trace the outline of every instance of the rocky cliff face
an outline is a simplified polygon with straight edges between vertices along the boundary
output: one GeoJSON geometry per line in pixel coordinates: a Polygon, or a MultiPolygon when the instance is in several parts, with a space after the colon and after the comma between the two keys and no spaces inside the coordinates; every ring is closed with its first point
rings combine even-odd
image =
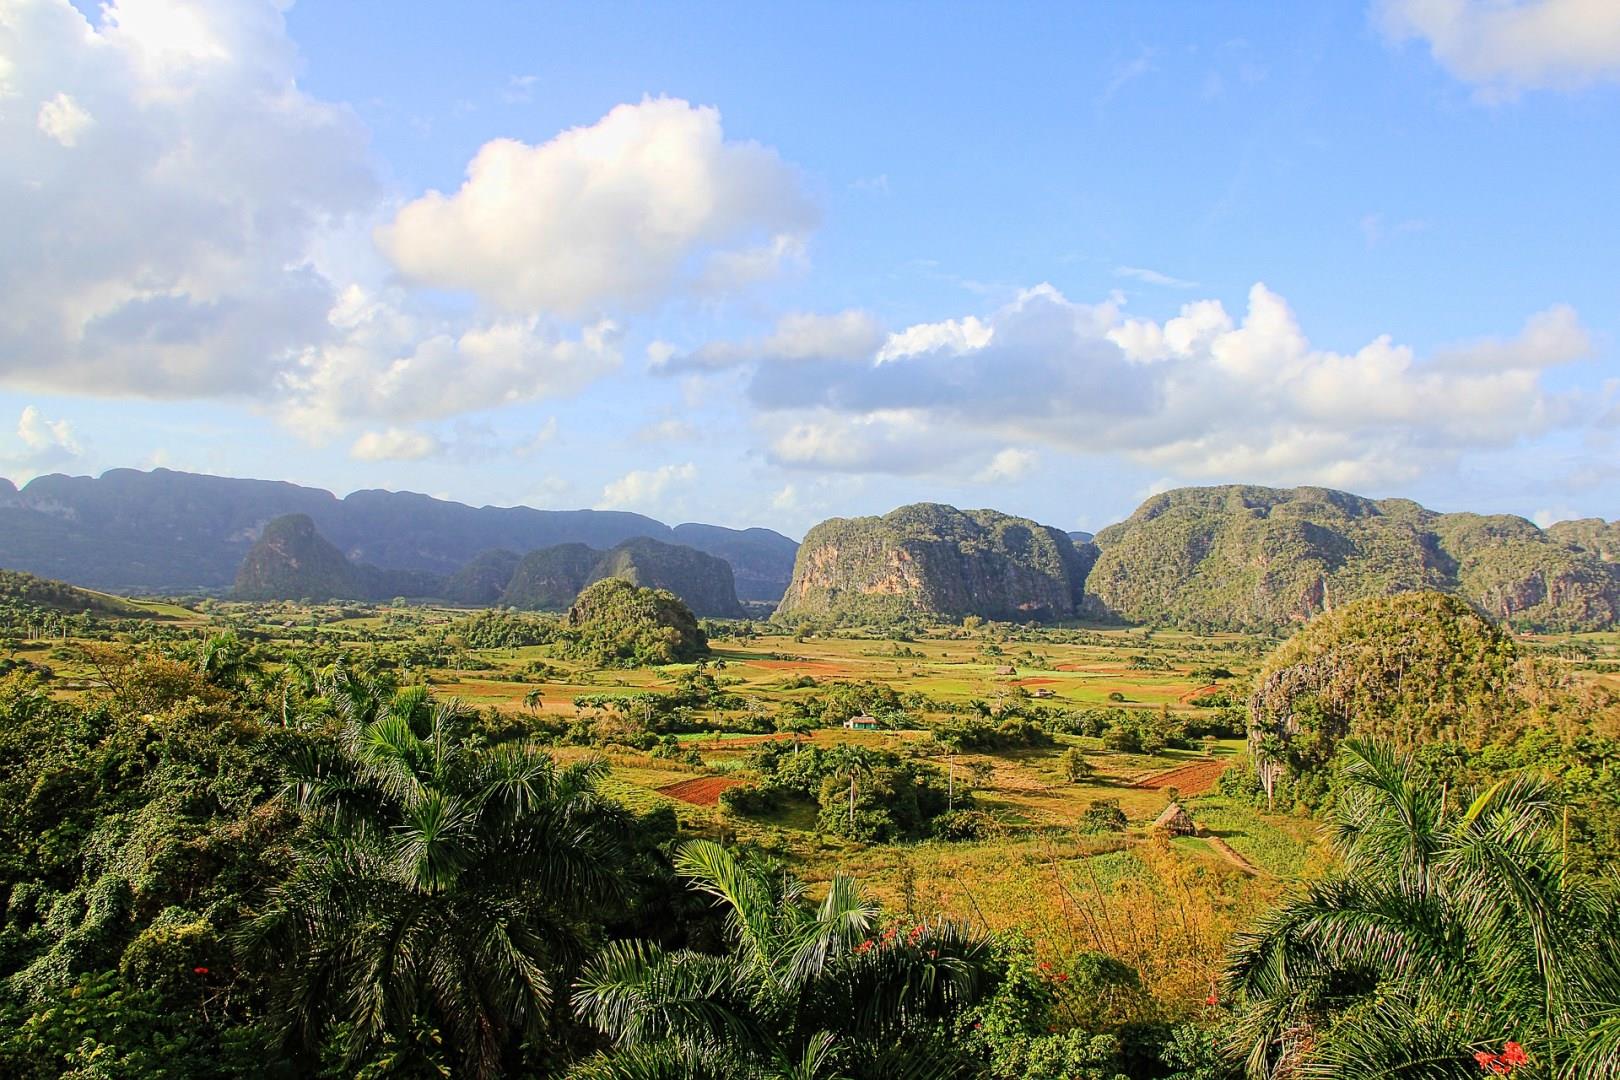
{"type": "Polygon", "coordinates": [[[503,605],[538,610],[566,610],[589,584],[608,578],[622,579],[638,586],[667,590],[681,599],[698,615],[714,617],[738,617],[744,614],[737,598],[731,567],[722,559],[688,547],[673,545],[645,538],[633,538],[604,552],[579,544],[561,545],[529,553],[518,565],[500,601],[503,605]]]}
{"type": "Polygon", "coordinates": [[[244,559],[237,573],[233,596],[251,600],[308,599],[322,601],[335,599],[382,600],[396,595],[429,596],[441,593],[443,581],[435,575],[409,571],[385,571],[369,565],[351,562],[340,550],[321,535],[309,515],[291,514],[270,520],[244,559]]]}
{"type": "Polygon", "coordinates": [[[776,616],[785,619],[808,616],[855,620],[915,615],[957,618],[969,615],[1013,621],[1062,619],[1074,616],[1082,595],[1089,559],[1064,532],[990,510],[965,511],[937,504],[914,504],[880,517],[832,519],[813,528],[799,549],[793,576],[776,616]]]}
{"type": "Polygon", "coordinates": [[[765,528],[732,529],[697,523],[685,523],[674,526],[673,538],[678,543],[721,558],[730,564],[735,578],[735,589],[738,599],[775,602],[779,601],[792,574],[798,544],[784,535],[765,528]]]}
{"type": "Polygon", "coordinates": [[[1226,486],[1171,490],[1147,500],[1127,521],[1103,530],[1096,538],[1100,553],[1088,579],[1086,612],[1138,622],[1217,629],[1264,630],[1285,627],[1359,598],[1427,589],[1456,594],[1503,620],[1535,629],[1566,630],[1605,627],[1620,617],[1620,573],[1574,531],[1544,532],[1525,519],[1506,515],[1438,514],[1407,500],[1372,500],[1328,489],[1226,486]]]}

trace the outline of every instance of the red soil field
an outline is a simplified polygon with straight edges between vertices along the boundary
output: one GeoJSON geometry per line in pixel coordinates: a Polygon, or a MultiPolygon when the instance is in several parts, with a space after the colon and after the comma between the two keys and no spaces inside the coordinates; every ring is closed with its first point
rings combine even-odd
{"type": "Polygon", "coordinates": [[[1138,781],[1134,786],[1144,789],[1161,790],[1174,785],[1182,795],[1200,794],[1211,788],[1230,762],[1217,759],[1205,761],[1198,761],[1162,772],[1138,781]]]}
{"type": "Polygon", "coordinates": [[[716,806],[720,793],[743,782],[735,779],[723,777],[700,777],[679,782],[656,789],[659,794],[700,806],[716,806]]]}
{"type": "Polygon", "coordinates": [[[1060,682],[1058,679],[1045,677],[1032,677],[1015,681],[1014,685],[1025,687],[1053,684],[1060,682]]]}

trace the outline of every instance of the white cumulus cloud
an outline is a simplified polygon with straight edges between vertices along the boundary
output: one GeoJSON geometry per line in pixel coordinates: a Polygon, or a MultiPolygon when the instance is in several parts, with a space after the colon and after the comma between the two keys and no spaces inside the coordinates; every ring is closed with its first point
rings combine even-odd
{"type": "Polygon", "coordinates": [[[282,380],[283,417],[315,440],[352,418],[418,422],[539,398],[569,395],[620,365],[619,329],[607,320],[586,327],[575,337],[561,336],[537,317],[501,317],[469,325],[414,314],[400,294],[375,295],[352,286],[332,311],[333,338],[326,344],[306,350],[282,380]]]}
{"type": "Polygon", "coordinates": [[[844,472],[949,473],[980,482],[1012,481],[1035,466],[1033,443],[1086,454],[1120,454],[1181,480],[1227,479],[1367,487],[1409,481],[1426,471],[1443,470],[1471,451],[1507,448],[1554,430],[1596,423],[1599,395],[1554,387],[1547,373],[1591,354],[1590,337],[1573,310],[1560,305],[1532,315],[1512,338],[1479,338],[1423,356],[1383,335],[1348,353],[1315,347],[1284,297],[1256,283],[1240,319],[1214,299],[1194,301],[1163,322],[1125,317],[1116,298],[1097,304],[1074,303],[1047,285],[1028,290],[1000,310],[905,331],[868,356],[774,364],[767,355],[747,368],[747,394],[758,407],[771,461],[782,466],[844,472]],[[894,342],[908,334],[918,347],[896,350],[894,342]],[[972,325],[973,334],[937,330],[972,325]]]}
{"type": "Polygon", "coordinates": [[[597,508],[608,509],[631,507],[646,507],[659,501],[673,486],[693,482],[699,474],[694,463],[668,464],[652,470],[633,470],[604,486],[597,508]]]}
{"type": "Polygon", "coordinates": [[[20,483],[46,472],[65,467],[81,458],[83,449],[70,422],[64,419],[47,419],[35,405],[27,405],[21,410],[15,430],[15,438],[19,445],[14,452],[0,454],[0,464],[8,478],[20,483]]]}
{"type": "Polygon", "coordinates": [[[166,397],[263,390],[292,351],[322,336],[333,291],[307,260],[314,231],[373,204],[376,188],[361,129],[349,110],[313,99],[295,85],[296,60],[278,3],[135,0],[106,3],[94,24],[65,0],[12,0],[0,7],[0,64],[7,99],[0,115],[0,376],[7,383],[53,390],[166,397]]]}
{"type": "Polygon", "coordinates": [[[363,432],[350,448],[350,456],[361,461],[415,461],[433,456],[441,452],[443,448],[439,439],[427,433],[395,427],[380,430],[363,432]]]}
{"type": "Polygon", "coordinates": [[[538,146],[504,138],[484,144],[468,165],[466,182],[452,195],[433,191],[405,205],[377,234],[379,244],[406,278],[437,287],[469,291],[507,310],[587,316],[606,310],[649,305],[678,288],[757,278],[796,253],[816,214],[794,171],[771,149],[753,142],[726,140],[718,111],[672,98],[618,106],[595,124],[571,129],[538,146]]]}
{"type": "Polygon", "coordinates": [[[1574,89],[1602,80],[1620,79],[1620,4],[1612,0],[1382,0],[1377,9],[1385,32],[1396,41],[1418,39],[1427,43],[1437,62],[1457,78],[1480,87],[1489,96],[1509,95],[1528,88],[1574,89]]]}
{"type": "Polygon", "coordinates": [[[1027,448],[1017,447],[1005,447],[995,453],[989,462],[974,477],[975,482],[986,484],[1006,484],[1015,483],[1029,476],[1039,465],[1040,459],[1038,453],[1027,448]]]}

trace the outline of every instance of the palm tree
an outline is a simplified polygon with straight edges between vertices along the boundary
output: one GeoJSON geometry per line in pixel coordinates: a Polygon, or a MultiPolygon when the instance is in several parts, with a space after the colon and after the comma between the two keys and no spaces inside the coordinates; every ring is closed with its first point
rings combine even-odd
{"type": "Polygon", "coordinates": [[[288,795],[311,825],[293,873],[249,928],[247,945],[276,965],[282,1030],[289,1053],[318,1053],[336,1032],[345,1034],[344,1057],[353,1066],[390,1045],[407,1057],[442,1057],[456,1075],[492,1077],[508,1066],[521,1041],[543,1035],[554,1009],[559,984],[589,953],[592,921],[619,893],[621,812],[596,794],[595,785],[605,767],[595,762],[563,767],[527,743],[478,748],[465,742],[466,713],[457,703],[435,703],[421,686],[383,698],[360,680],[341,680],[343,725],[335,746],[293,762],[288,795]],[[423,1048],[437,1038],[442,1051],[423,1048]]]}
{"type": "Polygon", "coordinates": [[[947,922],[878,931],[879,911],[849,878],[835,876],[823,901],[812,904],[802,883],[780,871],[738,859],[713,841],[693,841],[677,852],[676,869],[698,890],[714,898],[725,911],[731,948],[725,955],[665,951],[647,942],[621,941],[606,947],[576,982],[574,999],[577,1015],[612,1038],[613,1048],[578,1067],[575,1080],[626,1080],[722,1077],[737,1080],[955,1076],[964,1071],[964,1060],[952,1042],[951,1021],[985,992],[989,959],[985,940],[947,922]]]}
{"type": "Polygon", "coordinates": [[[1500,782],[1462,803],[1420,780],[1411,760],[1382,745],[1352,740],[1343,744],[1343,784],[1332,814],[1332,839],[1344,862],[1342,871],[1315,884],[1235,940],[1226,978],[1239,1003],[1239,1047],[1253,1077],[1477,1077],[1510,1042],[1527,1057],[1530,1075],[1561,1078],[1620,1075],[1620,924],[1613,887],[1568,875],[1558,837],[1554,793],[1540,780],[1524,777],[1500,782]]]}
{"type": "Polygon", "coordinates": [[[841,743],[831,751],[835,774],[844,774],[849,781],[848,804],[848,819],[850,834],[854,835],[857,800],[857,783],[859,775],[871,775],[874,766],[872,753],[864,748],[847,743],[841,743]]]}

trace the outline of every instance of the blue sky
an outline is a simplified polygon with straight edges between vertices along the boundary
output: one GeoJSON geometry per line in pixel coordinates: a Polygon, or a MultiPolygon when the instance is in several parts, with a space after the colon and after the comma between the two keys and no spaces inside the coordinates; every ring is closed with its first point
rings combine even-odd
{"type": "Polygon", "coordinates": [[[0,262],[0,476],[156,465],[352,489],[407,488],[476,503],[627,507],[672,520],[768,525],[797,536],[814,521],[928,499],[1021,512],[1067,528],[1094,528],[1125,516],[1148,492],[1189,482],[1319,483],[1451,509],[1615,518],[1620,485],[1620,8],[1606,0],[1153,5],[599,5],[126,2],[103,9],[56,0],[0,3],[0,226],[14,241],[0,262]]]}

